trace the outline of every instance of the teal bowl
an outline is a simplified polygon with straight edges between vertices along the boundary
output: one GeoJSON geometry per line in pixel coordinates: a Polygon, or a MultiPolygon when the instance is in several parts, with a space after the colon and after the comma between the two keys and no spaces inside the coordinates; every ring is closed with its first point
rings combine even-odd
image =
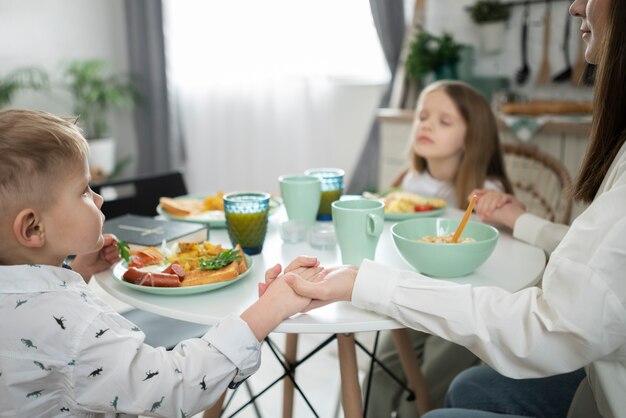
{"type": "Polygon", "coordinates": [[[451,244],[445,243],[431,243],[417,241],[426,236],[442,236],[453,234],[460,223],[460,219],[438,218],[417,218],[397,223],[391,227],[391,231],[396,248],[404,260],[421,273],[432,277],[445,278],[451,278],[463,276],[471,273],[487,260],[495,248],[499,235],[498,230],[492,226],[469,220],[460,238],[473,238],[475,242],[451,244]]]}

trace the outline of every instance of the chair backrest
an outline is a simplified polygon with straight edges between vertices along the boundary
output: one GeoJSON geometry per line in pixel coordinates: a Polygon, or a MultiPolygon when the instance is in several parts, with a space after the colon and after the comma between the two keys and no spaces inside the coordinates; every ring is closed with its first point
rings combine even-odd
{"type": "Polygon", "coordinates": [[[138,215],[153,216],[157,215],[156,209],[160,197],[174,197],[187,194],[187,190],[182,173],[178,171],[138,177],[92,185],[92,190],[104,196],[104,202],[101,210],[107,219],[114,218],[129,213],[138,215]]]}
{"type": "Polygon", "coordinates": [[[526,211],[551,221],[564,224],[569,224],[573,205],[573,200],[569,193],[572,183],[571,177],[566,167],[560,161],[548,154],[536,148],[524,145],[506,143],[502,145],[506,170],[513,187],[515,196],[526,205],[526,211]]]}

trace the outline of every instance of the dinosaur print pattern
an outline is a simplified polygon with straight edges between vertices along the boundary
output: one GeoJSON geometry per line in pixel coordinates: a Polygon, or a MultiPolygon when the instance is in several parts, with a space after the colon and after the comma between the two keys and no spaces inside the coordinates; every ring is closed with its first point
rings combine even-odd
{"type": "Polygon", "coordinates": [[[53,369],[49,367],[47,369],[41,362],[37,361],[33,361],[34,364],[38,366],[41,370],[50,371],[53,369]]]}
{"type": "Polygon", "coordinates": [[[61,328],[61,329],[65,330],[66,329],[64,323],[66,321],[62,315],[60,318],[58,318],[53,315],[53,317],[54,319],[61,328]]]}
{"type": "Polygon", "coordinates": [[[38,398],[42,395],[43,391],[44,390],[39,390],[31,392],[26,395],[26,398],[38,398]]]}
{"type": "Polygon", "coordinates": [[[164,399],[164,396],[162,396],[160,401],[154,402],[150,410],[150,412],[154,412],[161,407],[162,403],[164,399]]]}
{"type": "Polygon", "coordinates": [[[116,395],[114,399],[110,404],[116,411],[117,409],[117,407],[119,396],[116,395]]]}
{"type": "Polygon", "coordinates": [[[101,329],[96,333],[95,338],[99,338],[110,329],[108,328],[104,329],[101,329]]]}
{"type": "Polygon", "coordinates": [[[59,411],[64,412],[69,412],[69,408],[65,407],[63,407],[59,409],[61,410],[59,411]]]}
{"type": "Polygon", "coordinates": [[[150,370],[144,374],[146,374],[146,377],[142,380],[145,381],[152,378],[160,373],[158,371],[154,372],[153,372],[150,370]]]}
{"type": "Polygon", "coordinates": [[[92,377],[94,377],[100,375],[103,370],[103,367],[99,367],[93,371],[87,376],[92,377]]]}
{"type": "Polygon", "coordinates": [[[35,346],[31,340],[22,338],[19,340],[28,348],[33,348],[38,349],[37,346],[35,346]]]}
{"type": "Polygon", "coordinates": [[[200,381],[200,386],[202,390],[202,391],[206,391],[207,388],[205,380],[206,376],[207,375],[203,376],[201,383],[200,381]]]}
{"type": "Polygon", "coordinates": [[[27,302],[27,300],[23,300],[19,299],[16,302],[16,304],[14,308],[15,309],[16,309],[27,302]]]}

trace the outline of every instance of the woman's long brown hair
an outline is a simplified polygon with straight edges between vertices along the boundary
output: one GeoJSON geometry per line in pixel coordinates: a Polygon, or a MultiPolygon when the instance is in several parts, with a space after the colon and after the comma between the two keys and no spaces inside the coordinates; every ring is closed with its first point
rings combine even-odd
{"type": "MultiPolygon", "coordinates": [[[[506,173],[499,138],[495,117],[488,103],[481,93],[465,83],[458,81],[443,80],[432,84],[422,91],[419,101],[423,99],[428,93],[438,90],[445,92],[455,104],[466,124],[465,148],[463,157],[454,179],[454,184],[459,208],[464,209],[467,205],[467,197],[474,188],[482,188],[487,179],[501,184],[505,192],[513,194],[513,189],[506,173]]],[[[413,168],[417,171],[422,172],[427,168],[425,159],[411,151],[413,168]]]]}
{"type": "Polygon", "coordinates": [[[596,71],[596,78],[593,103],[593,119],[591,129],[590,140],[581,170],[574,187],[573,193],[574,199],[589,203],[594,199],[609,169],[619,150],[626,140],[626,30],[623,26],[626,21],[626,0],[612,0],[609,7],[606,31],[601,49],[601,54],[596,71]]]}

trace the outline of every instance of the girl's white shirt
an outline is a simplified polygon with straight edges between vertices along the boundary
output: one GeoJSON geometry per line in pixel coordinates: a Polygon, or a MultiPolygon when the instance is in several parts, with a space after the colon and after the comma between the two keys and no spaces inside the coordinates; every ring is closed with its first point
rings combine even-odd
{"type": "MultiPolygon", "coordinates": [[[[402,190],[422,196],[427,197],[434,197],[444,199],[449,207],[458,207],[455,189],[453,184],[449,182],[439,180],[434,178],[426,171],[419,173],[413,169],[409,169],[401,182],[401,186],[402,190]]],[[[483,188],[499,191],[503,191],[502,187],[497,183],[490,180],[486,180],[483,188]]]]}
{"type": "MultiPolygon", "coordinates": [[[[443,280],[435,280],[411,271],[402,271],[365,260],[361,266],[353,290],[352,303],[356,306],[388,315],[412,328],[437,335],[468,348],[498,372],[513,378],[537,378],[571,371],[585,366],[600,413],[606,417],[621,417],[626,410],[626,285],[626,156],[626,143],[613,162],[593,202],[573,223],[552,254],[543,276],[543,288],[533,287],[512,294],[496,287],[474,287],[443,280]]],[[[534,222],[535,228],[526,239],[541,239],[552,226],[547,222],[534,222]]],[[[524,215],[530,224],[532,215],[524,215]]],[[[525,224],[518,221],[517,230],[525,224]]]]}

